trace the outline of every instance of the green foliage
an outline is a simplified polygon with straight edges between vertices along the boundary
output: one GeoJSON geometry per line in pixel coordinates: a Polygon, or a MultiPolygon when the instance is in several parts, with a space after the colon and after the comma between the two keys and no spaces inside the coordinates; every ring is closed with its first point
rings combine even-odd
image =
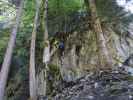
{"type": "Polygon", "coordinates": [[[58,66],[56,65],[50,64],[49,66],[49,70],[50,68],[52,75],[53,73],[54,78],[56,76],[60,76],[60,71],[58,66]]]}
{"type": "Polygon", "coordinates": [[[54,15],[52,16],[56,15],[54,16],[68,15],[76,11],[76,12],[81,9],[82,5],[80,1],[81,0],[68,0],[70,1],[66,0],[49,0],[49,15],[54,15]]]}
{"type": "Polygon", "coordinates": [[[48,85],[49,89],[48,87],[48,95],[52,96],[53,95],[55,91],[52,91],[56,88],[58,87],[54,87],[57,85],[57,82],[62,80],[60,71],[59,66],[53,64],[49,64],[49,71],[50,69],[49,73],[48,77],[49,75],[48,82],[49,84],[48,85]]]}
{"type": "Polygon", "coordinates": [[[1,30],[0,33],[0,63],[2,63],[5,51],[9,38],[9,29],[4,29],[6,30],[1,30]]]}
{"type": "Polygon", "coordinates": [[[24,25],[24,27],[31,26],[33,26],[34,17],[35,13],[35,1],[33,0],[25,0],[25,2],[23,14],[23,21],[22,21],[24,25]]]}
{"type": "Polygon", "coordinates": [[[10,100],[20,100],[20,99],[25,97],[26,100],[27,95],[23,94],[26,93],[28,90],[27,86],[28,88],[28,66],[25,65],[19,68],[15,68],[19,66],[15,65],[14,66],[13,64],[12,69],[16,69],[15,70],[11,70],[14,72],[10,72],[14,75],[11,77],[10,75],[10,81],[9,79],[8,84],[6,89],[7,93],[6,91],[6,96],[7,100],[9,99],[10,100]]]}

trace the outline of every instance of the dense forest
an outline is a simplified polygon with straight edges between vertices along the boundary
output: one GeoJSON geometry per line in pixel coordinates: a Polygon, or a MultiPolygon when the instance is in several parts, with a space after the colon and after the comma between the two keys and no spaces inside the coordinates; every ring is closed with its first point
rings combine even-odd
{"type": "Polygon", "coordinates": [[[0,100],[133,100],[133,0],[0,0],[0,100]]]}

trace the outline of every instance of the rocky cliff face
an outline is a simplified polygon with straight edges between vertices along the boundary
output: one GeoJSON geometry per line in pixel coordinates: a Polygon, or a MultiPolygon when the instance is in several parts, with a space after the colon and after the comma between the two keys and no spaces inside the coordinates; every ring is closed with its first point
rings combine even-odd
{"type": "MultiPolygon", "coordinates": [[[[59,53],[57,52],[52,59],[52,64],[56,64],[61,70],[61,74],[66,81],[71,81],[76,79],[80,77],[85,74],[85,72],[95,71],[93,70],[96,69],[97,69],[98,65],[97,48],[96,44],[95,33],[90,30],[89,31],[89,27],[87,31],[79,32],[74,32],[70,34],[66,37],[65,46],[64,54],[63,56],[59,56],[59,53]]],[[[103,29],[104,31],[104,36],[105,36],[108,47],[109,53],[110,51],[110,57],[113,63],[115,69],[118,67],[124,66],[128,71],[127,67],[130,67],[130,70],[133,65],[133,56],[132,58],[133,50],[133,34],[130,27],[129,32],[125,33],[126,32],[122,32],[119,34],[113,31],[111,28],[108,27],[103,29]],[[127,61],[126,63],[124,62],[127,61]]]]}

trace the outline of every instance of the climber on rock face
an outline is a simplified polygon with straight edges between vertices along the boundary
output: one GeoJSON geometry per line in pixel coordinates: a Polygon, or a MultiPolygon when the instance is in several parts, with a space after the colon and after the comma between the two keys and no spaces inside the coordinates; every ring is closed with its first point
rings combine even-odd
{"type": "Polygon", "coordinates": [[[59,49],[61,57],[62,55],[63,57],[64,53],[65,46],[63,41],[62,40],[59,44],[59,49]]]}
{"type": "MultiPolygon", "coordinates": [[[[64,32],[57,32],[54,34],[54,38],[51,39],[51,43],[49,43],[55,46],[55,47],[59,49],[59,53],[61,57],[62,56],[64,55],[65,44],[66,38],[66,33],[64,32]]],[[[51,48],[52,48],[52,47],[51,46],[51,48]]]]}

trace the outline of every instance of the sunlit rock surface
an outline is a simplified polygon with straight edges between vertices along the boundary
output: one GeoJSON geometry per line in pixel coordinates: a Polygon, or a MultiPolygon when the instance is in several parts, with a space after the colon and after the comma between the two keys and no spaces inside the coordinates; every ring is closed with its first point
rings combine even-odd
{"type": "Polygon", "coordinates": [[[9,0],[1,0],[0,3],[1,8],[0,9],[0,29],[10,28],[14,23],[14,21],[16,14],[16,6],[8,1],[9,0]]]}

